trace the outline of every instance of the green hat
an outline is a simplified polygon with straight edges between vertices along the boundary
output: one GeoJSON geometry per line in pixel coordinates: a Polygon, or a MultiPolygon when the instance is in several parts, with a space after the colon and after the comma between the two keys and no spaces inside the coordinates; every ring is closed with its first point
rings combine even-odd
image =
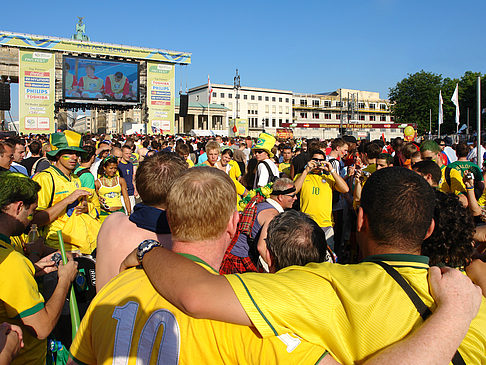
{"type": "Polygon", "coordinates": [[[47,152],[48,155],[52,157],[56,156],[59,152],[67,150],[71,151],[84,152],[86,151],[82,148],[82,142],[81,135],[73,131],[67,130],[65,131],[51,134],[49,140],[52,150],[47,152]]]}
{"type": "Polygon", "coordinates": [[[274,146],[276,142],[276,139],[271,135],[267,133],[261,133],[255,145],[256,146],[253,146],[252,150],[263,150],[267,152],[270,158],[274,157],[274,155],[271,151],[274,146]]]}

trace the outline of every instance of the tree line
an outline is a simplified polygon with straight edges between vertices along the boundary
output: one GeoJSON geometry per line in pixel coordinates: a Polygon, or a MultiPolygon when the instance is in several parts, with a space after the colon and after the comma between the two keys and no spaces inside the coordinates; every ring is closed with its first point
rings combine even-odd
{"type": "MultiPolygon", "coordinates": [[[[442,75],[422,70],[414,74],[410,74],[390,89],[389,98],[392,103],[392,112],[397,123],[416,123],[419,134],[429,133],[429,126],[430,114],[432,119],[432,134],[437,133],[438,125],[439,99],[439,91],[442,90],[443,108],[443,123],[441,127],[441,134],[450,134],[456,132],[455,113],[455,106],[451,100],[456,84],[459,84],[460,126],[467,123],[469,109],[469,117],[470,133],[476,130],[477,110],[477,77],[481,76],[481,108],[486,108],[486,75],[479,72],[466,71],[461,78],[443,78],[442,75]]],[[[486,117],[482,113],[482,123],[486,117]]]]}

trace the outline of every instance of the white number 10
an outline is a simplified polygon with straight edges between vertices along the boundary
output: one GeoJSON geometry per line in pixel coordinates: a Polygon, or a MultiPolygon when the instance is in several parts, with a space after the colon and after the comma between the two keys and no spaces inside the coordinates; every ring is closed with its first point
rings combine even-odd
{"type": "MultiPolygon", "coordinates": [[[[144,365],[149,363],[157,334],[161,325],[163,328],[163,334],[157,357],[157,364],[163,363],[171,365],[178,364],[180,348],[180,333],[179,326],[175,317],[171,312],[165,309],[159,309],[151,314],[145,323],[140,336],[136,356],[137,358],[136,365],[144,365]]],[[[136,316],[138,311],[138,303],[131,301],[121,307],[116,307],[114,311],[112,317],[118,321],[116,329],[112,365],[126,365],[128,362],[136,316]]]]}

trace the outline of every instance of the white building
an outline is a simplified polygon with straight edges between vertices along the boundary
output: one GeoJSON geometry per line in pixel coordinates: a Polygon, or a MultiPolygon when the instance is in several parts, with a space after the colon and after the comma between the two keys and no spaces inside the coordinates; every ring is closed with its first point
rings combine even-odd
{"type": "MultiPolygon", "coordinates": [[[[276,134],[276,129],[292,122],[292,91],[247,87],[242,87],[237,91],[232,85],[216,84],[211,84],[212,91],[211,100],[211,104],[219,104],[229,109],[226,118],[222,124],[212,118],[208,128],[216,131],[220,129],[228,131],[228,118],[238,118],[248,120],[249,134],[256,137],[264,128],[268,133],[276,134]]],[[[207,84],[192,88],[188,91],[190,104],[199,102],[204,103],[208,103],[208,85],[207,84]]]]}

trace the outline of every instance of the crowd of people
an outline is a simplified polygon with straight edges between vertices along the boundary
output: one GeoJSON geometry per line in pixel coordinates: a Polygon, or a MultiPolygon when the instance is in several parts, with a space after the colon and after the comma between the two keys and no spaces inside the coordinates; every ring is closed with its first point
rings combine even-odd
{"type": "Polygon", "coordinates": [[[485,150],[481,145],[439,139],[420,141],[357,140],[349,135],[329,140],[307,139],[279,140],[263,131],[258,138],[80,134],[69,130],[48,135],[0,136],[0,269],[3,273],[0,289],[0,363],[43,364],[54,355],[47,343],[63,332],[62,315],[70,285],[79,286],[78,257],[86,257],[96,262],[94,287],[75,339],[61,336],[65,346],[71,349],[69,363],[92,364],[136,361],[142,363],[242,363],[404,364],[486,363],[486,168],[476,164],[485,150]],[[70,258],[65,265],[54,259],[62,245],[70,258]],[[55,278],[51,290],[47,290],[46,277],[55,278]]]}

